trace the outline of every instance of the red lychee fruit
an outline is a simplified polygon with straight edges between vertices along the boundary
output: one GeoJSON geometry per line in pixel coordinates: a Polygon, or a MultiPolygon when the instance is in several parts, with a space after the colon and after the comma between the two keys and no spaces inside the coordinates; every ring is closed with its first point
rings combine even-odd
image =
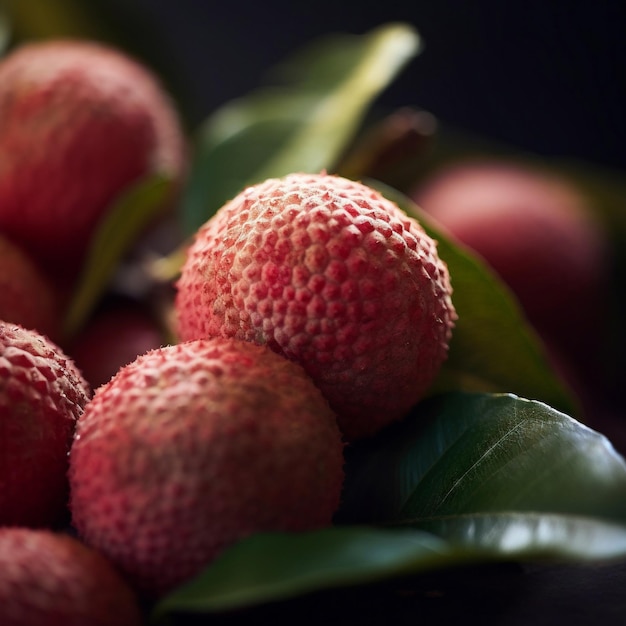
{"type": "Polygon", "coordinates": [[[0,623],[5,626],[141,626],[142,618],[137,600],[129,585],[104,557],[69,535],[49,531],[14,527],[0,529],[0,623]]]}
{"type": "Polygon", "coordinates": [[[90,397],[89,387],[73,363],[55,343],[36,332],[0,320],[0,525],[51,526],[61,521],[67,510],[68,486],[67,474],[68,454],[73,438],[76,421],[90,397]]]}
{"type": "Polygon", "coordinates": [[[60,322],[59,305],[52,286],[35,264],[22,250],[0,234],[0,320],[17,324],[29,329],[35,330],[54,339],[58,337],[60,322]]]}
{"type": "Polygon", "coordinates": [[[149,352],[122,369],[110,382],[99,388],[79,420],[70,456],[71,512],[79,536],[112,560],[145,595],[157,597],[196,574],[230,544],[256,531],[300,531],[329,525],[339,502],[343,479],[343,445],[335,417],[325,399],[299,366],[263,347],[226,338],[182,343],[149,352]]]}
{"type": "Polygon", "coordinates": [[[156,319],[140,304],[129,302],[113,304],[98,311],[82,330],[72,341],[67,350],[90,385],[94,389],[109,381],[120,368],[135,360],[137,356],[154,349],[161,347],[166,343],[165,336],[156,319]]]}
{"type": "Polygon", "coordinates": [[[180,121],[169,96],[149,69],[120,51],[92,42],[65,40],[27,43],[14,50],[0,62],[0,230],[34,256],[47,268],[68,276],[76,274],[96,226],[114,199],[142,176],[158,172],[179,178],[184,167],[184,141],[180,121]]]}
{"type": "Polygon", "coordinates": [[[437,255],[436,242],[427,235],[418,222],[370,187],[338,176],[296,173],[280,179],[271,179],[247,189],[219,210],[197,233],[177,283],[176,310],[179,336],[185,340],[214,336],[233,337],[264,345],[302,365],[329,401],[338,417],[340,427],[347,439],[372,435],[385,425],[401,417],[425,394],[445,360],[455,316],[447,266],[437,255]]]}
{"type": "Polygon", "coordinates": [[[592,374],[601,359],[598,350],[608,315],[610,263],[610,250],[607,236],[581,191],[568,179],[521,163],[502,160],[478,160],[455,163],[440,170],[413,192],[414,200],[454,237],[480,255],[511,288],[530,321],[559,357],[592,374]]]}

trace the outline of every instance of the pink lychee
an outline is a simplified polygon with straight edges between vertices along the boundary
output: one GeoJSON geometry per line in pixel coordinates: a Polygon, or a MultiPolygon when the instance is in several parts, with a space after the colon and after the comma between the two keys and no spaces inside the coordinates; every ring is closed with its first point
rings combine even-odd
{"type": "Polygon", "coordinates": [[[79,420],[70,456],[71,511],[74,525],[81,538],[111,559],[144,594],[157,597],[193,576],[233,542],[258,531],[300,531],[329,525],[339,502],[343,479],[343,445],[334,414],[317,388],[298,365],[261,346],[230,339],[212,339],[183,343],[152,350],[120,370],[112,380],[99,388],[79,420]]]}
{"type": "Polygon", "coordinates": [[[297,173],[249,187],[219,210],[196,234],[177,284],[176,308],[179,336],[185,340],[214,336],[233,337],[264,345],[302,365],[325,395],[338,416],[340,427],[348,439],[372,435],[385,425],[403,416],[427,391],[445,360],[455,316],[447,267],[438,255],[435,243],[417,222],[371,187],[334,175],[297,173]]]}
{"type": "Polygon", "coordinates": [[[73,438],[76,421],[90,397],[90,390],[74,364],[57,345],[35,331],[0,321],[0,525],[51,526],[61,521],[67,509],[68,485],[67,476],[68,454],[73,438]]]}
{"type": "Polygon", "coordinates": [[[0,623],[5,626],[141,626],[142,618],[137,599],[128,584],[104,557],[69,535],[49,531],[14,527],[0,529],[0,623]]]}
{"type": "Polygon", "coordinates": [[[77,272],[94,231],[112,201],[142,176],[160,172],[178,179],[184,168],[184,138],[180,120],[170,98],[150,69],[124,53],[103,44],[76,40],[54,40],[22,44],[0,60],[0,229],[32,255],[48,270],[54,270],[66,277],[77,272]]]}

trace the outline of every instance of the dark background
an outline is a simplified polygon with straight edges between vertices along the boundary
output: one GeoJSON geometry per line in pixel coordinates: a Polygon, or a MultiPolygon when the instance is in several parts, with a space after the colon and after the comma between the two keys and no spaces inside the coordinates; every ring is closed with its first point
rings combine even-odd
{"type": "Polygon", "coordinates": [[[442,124],[491,138],[542,155],[580,159],[620,171],[626,169],[626,2],[619,0],[389,0],[350,2],[339,0],[292,1],[164,0],[46,0],[0,0],[15,17],[15,35],[29,38],[67,34],[92,36],[120,44],[158,70],[178,100],[191,130],[222,102],[244,94],[261,83],[266,70],[315,38],[334,32],[361,34],[391,20],[411,23],[423,37],[423,51],[381,97],[379,104],[392,106],[413,105],[433,112],[442,124]]]}
{"type": "Polygon", "coordinates": [[[189,122],[195,124],[220,103],[246,92],[260,82],[266,69],[309,40],[331,32],[362,33],[386,21],[407,21],[421,33],[424,49],[380,100],[383,104],[420,106],[432,112],[446,125],[479,133],[543,155],[572,157],[619,169],[626,168],[626,3],[617,0],[573,1],[441,0],[385,1],[373,3],[344,3],[339,0],[319,0],[315,2],[206,2],[198,0],[116,0],[118,19],[140,26],[160,42],[159,48],[151,52],[181,96],[189,122]]]}

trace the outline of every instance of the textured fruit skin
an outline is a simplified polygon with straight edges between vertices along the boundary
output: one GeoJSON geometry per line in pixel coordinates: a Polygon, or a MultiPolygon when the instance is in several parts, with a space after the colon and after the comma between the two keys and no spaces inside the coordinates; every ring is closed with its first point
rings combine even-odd
{"type": "Polygon", "coordinates": [[[517,297],[528,318],[545,340],[559,361],[570,361],[575,367],[584,371],[584,378],[598,376],[603,358],[598,348],[607,340],[604,335],[608,317],[610,257],[608,240],[582,194],[571,182],[517,162],[478,160],[452,164],[433,176],[414,193],[415,201],[455,237],[480,255],[496,271],[517,297]]]}
{"type": "Polygon", "coordinates": [[[89,387],[71,360],[54,344],[44,336],[16,325],[0,321],[0,525],[51,526],[60,521],[67,509],[68,485],[67,476],[68,454],[73,438],[76,421],[90,397],[89,387]]]}
{"type": "Polygon", "coordinates": [[[70,536],[45,530],[15,528],[0,528],[0,623],[5,626],[141,626],[142,618],[137,601],[131,589],[105,558],[70,536]]]}
{"type": "Polygon", "coordinates": [[[293,174],[281,179],[271,179],[245,190],[200,228],[190,248],[177,286],[176,305],[178,332],[182,340],[213,336],[232,337],[264,345],[302,365],[328,399],[348,440],[371,435],[387,424],[403,416],[427,391],[445,359],[455,316],[447,267],[438,256],[435,243],[417,222],[377,192],[360,183],[325,174],[293,174]]]}
{"type": "Polygon", "coordinates": [[[22,250],[0,234],[0,320],[17,324],[29,329],[33,329],[54,339],[58,336],[60,327],[59,306],[52,286],[35,264],[22,250]]]}
{"type": "Polygon", "coordinates": [[[158,171],[179,177],[184,166],[184,142],[179,120],[170,99],[149,70],[120,52],[96,43],[70,40],[56,40],[26,44],[14,50],[0,62],[0,229],[48,268],[71,274],[80,264],[94,229],[110,203],[125,189],[143,175],[158,171]]]}
{"type": "Polygon", "coordinates": [[[163,332],[153,317],[142,306],[131,303],[119,303],[96,313],[83,330],[76,336],[67,350],[92,388],[95,389],[110,380],[120,368],[130,363],[139,355],[162,346],[166,343],[163,332]]]}
{"type": "Polygon", "coordinates": [[[110,382],[99,388],[79,420],[70,458],[71,512],[80,537],[111,559],[145,595],[157,597],[197,573],[228,545],[256,531],[296,531],[328,526],[339,503],[343,479],[343,445],[335,417],[324,398],[299,366],[263,347],[226,338],[189,342],[158,349],[141,356],[120,371],[110,382]]]}

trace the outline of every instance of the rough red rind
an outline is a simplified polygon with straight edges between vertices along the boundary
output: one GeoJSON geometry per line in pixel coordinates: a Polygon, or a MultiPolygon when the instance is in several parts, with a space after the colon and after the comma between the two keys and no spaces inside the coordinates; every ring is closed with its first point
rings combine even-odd
{"type": "Polygon", "coordinates": [[[35,264],[24,252],[0,234],[0,320],[17,324],[29,329],[33,329],[54,339],[58,337],[60,325],[59,303],[50,284],[39,270],[35,264]]]}
{"type": "Polygon", "coordinates": [[[0,321],[0,525],[51,526],[58,522],[67,509],[68,483],[67,478],[68,454],[72,441],[76,421],[90,397],[89,387],[73,363],[58,347],[45,337],[34,331],[0,321]]]}
{"type": "Polygon", "coordinates": [[[0,532],[0,623],[5,626],[141,626],[142,618],[137,601],[131,589],[105,558],[68,535],[58,534],[49,531],[18,528],[2,528],[0,532]]]}
{"type": "Polygon", "coordinates": [[[263,347],[226,338],[185,343],[151,351],[119,371],[111,381],[98,389],[78,423],[70,458],[71,511],[78,535],[113,561],[143,593],[156,597],[196,574],[226,546],[256,531],[296,531],[329,525],[338,506],[343,480],[343,445],[336,421],[324,398],[299,366],[263,347]]]}
{"type": "Polygon", "coordinates": [[[177,284],[176,310],[179,336],[184,340],[215,336],[236,338],[265,345],[303,366],[325,395],[338,416],[340,427],[348,439],[371,435],[390,422],[403,416],[427,391],[445,359],[455,315],[447,266],[438,257],[435,243],[416,221],[375,191],[362,184],[332,175],[293,174],[282,179],[271,179],[247,189],[228,203],[198,231],[177,284]]]}
{"type": "Polygon", "coordinates": [[[91,236],[99,220],[114,198],[142,175],[161,171],[179,178],[184,167],[184,139],[179,119],[170,99],[150,71],[121,52],[93,42],[58,40],[25,44],[13,51],[0,62],[0,229],[49,269],[71,273],[80,265],[91,236]]]}

